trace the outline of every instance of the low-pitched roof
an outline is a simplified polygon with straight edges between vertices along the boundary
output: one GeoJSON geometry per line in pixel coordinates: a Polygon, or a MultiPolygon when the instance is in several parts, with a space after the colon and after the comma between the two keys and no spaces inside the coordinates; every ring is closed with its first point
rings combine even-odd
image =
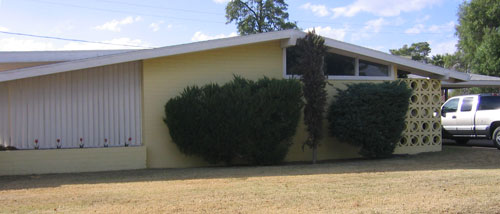
{"type": "Polygon", "coordinates": [[[0,52],[0,63],[11,63],[40,62],[53,62],[70,61],[80,59],[90,58],[102,56],[107,55],[127,52],[132,51],[129,49],[125,49],[121,50],[80,50],[58,51],[20,51],[4,52],[0,52]]]}
{"type": "MultiPolygon", "coordinates": [[[[127,62],[175,55],[215,49],[277,40],[281,41],[282,47],[294,45],[297,38],[305,37],[306,33],[298,30],[284,30],[250,35],[219,39],[164,47],[151,49],[135,50],[130,50],[118,53],[87,58],[76,59],[69,61],[38,66],[4,71],[0,73],[0,82],[31,77],[39,76],[106,65],[127,62]]],[[[470,79],[470,76],[464,73],[454,71],[418,62],[412,60],[359,46],[343,42],[328,38],[325,38],[325,45],[331,48],[395,64],[399,67],[407,68],[420,75],[427,76],[434,78],[451,81],[466,81],[470,79]]]]}
{"type": "Polygon", "coordinates": [[[473,74],[469,74],[471,78],[467,81],[463,82],[452,83],[448,82],[441,82],[442,88],[449,88],[451,89],[456,88],[460,88],[481,87],[500,87],[500,77],[489,76],[485,75],[473,74]]]}

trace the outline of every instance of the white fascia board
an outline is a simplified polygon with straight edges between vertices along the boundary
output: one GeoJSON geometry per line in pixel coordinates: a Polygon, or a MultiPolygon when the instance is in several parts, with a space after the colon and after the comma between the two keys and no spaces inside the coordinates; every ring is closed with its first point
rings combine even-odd
{"type": "Polygon", "coordinates": [[[480,87],[500,87],[500,82],[498,79],[497,81],[493,80],[473,80],[471,81],[467,81],[463,82],[453,83],[442,81],[441,86],[443,88],[461,88],[480,87]]]}
{"type": "Polygon", "coordinates": [[[363,47],[339,41],[333,39],[325,38],[325,45],[330,47],[344,51],[353,53],[365,56],[395,64],[401,65],[415,69],[428,72],[430,76],[431,75],[437,75],[447,79],[452,78],[464,81],[471,79],[469,75],[461,72],[458,72],[432,65],[426,64],[412,60],[378,51],[363,47]]]}
{"type": "Polygon", "coordinates": [[[165,47],[152,49],[132,51],[124,53],[108,55],[65,62],[26,68],[4,71],[0,73],[0,82],[45,75],[88,68],[139,60],[155,58],[182,54],[209,50],[228,47],[278,40],[287,39],[300,36],[303,32],[295,30],[286,30],[284,31],[280,31],[257,34],[212,40],[179,45],[165,47]]]}
{"type": "Polygon", "coordinates": [[[282,40],[281,45],[282,48],[286,48],[291,46],[295,46],[298,38],[302,38],[306,36],[306,33],[302,31],[296,30],[294,30],[291,34],[291,35],[288,39],[282,40]]]}
{"type": "Polygon", "coordinates": [[[479,80],[483,81],[487,80],[500,81],[500,77],[492,76],[477,74],[470,74],[471,76],[471,80],[479,80]]]}
{"type": "Polygon", "coordinates": [[[65,61],[69,61],[88,58],[121,53],[133,51],[129,49],[125,49],[123,50],[86,50],[64,51],[18,51],[0,52],[0,63],[11,63],[34,62],[44,62],[65,61]]]}

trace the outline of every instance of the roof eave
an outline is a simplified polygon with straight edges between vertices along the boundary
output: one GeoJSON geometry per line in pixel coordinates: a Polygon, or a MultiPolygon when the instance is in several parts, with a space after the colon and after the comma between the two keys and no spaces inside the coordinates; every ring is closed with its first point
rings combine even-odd
{"type": "MultiPolygon", "coordinates": [[[[140,50],[101,56],[58,63],[27,68],[4,71],[0,74],[0,82],[31,77],[51,74],[100,66],[125,62],[169,56],[208,50],[249,44],[277,40],[281,40],[281,47],[285,48],[296,44],[296,40],[305,36],[305,32],[297,30],[287,30],[283,31],[279,31],[220,39],[178,45],[152,49],[140,50]]],[[[397,56],[332,39],[325,38],[325,45],[337,49],[369,57],[414,69],[420,72],[425,76],[437,79],[451,81],[466,81],[471,78],[468,74],[457,72],[431,65],[426,64],[397,56]]]]}
{"type": "Polygon", "coordinates": [[[37,62],[49,62],[66,61],[70,61],[80,59],[89,58],[107,55],[128,52],[133,51],[138,49],[124,49],[120,50],[82,50],[60,51],[0,51],[0,63],[14,63],[37,62]]]}
{"type": "Polygon", "coordinates": [[[432,65],[426,64],[402,57],[363,47],[355,45],[332,39],[325,38],[325,45],[330,47],[344,51],[353,53],[377,59],[391,63],[401,65],[422,71],[422,73],[427,73],[427,76],[431,76],[437,79],[455,79],[461,81],[466,81],[470,79],[469,75],[459,72],[455,72],[451,70],[432,65]]]}
{"type": "Polygon", "coordinates": [[[52,74],[74,70],[78,70],[88,68],[139,60],[155,58],[182,54],[209,50],[249,44],[278,40],[299,38],[304,35],[303,32],[296,30],[287,30],[285,31],[280,31],[257,34],[220,39],[198,42],[178,45],[159,48],[133,51],[84,59],[76,60],[33,67],[3,71],[0,75],[0,82],[37,76],[52,74]]]}
{"type": "Polygon", "coordinates": [[[442,81],[441,86],[443,87],[441,88],[456,89],[462,88],[479,87],[500,87],[500,81],[488,80],[472,80],[470,81],[469,81],[453,83],[442,81]]]}

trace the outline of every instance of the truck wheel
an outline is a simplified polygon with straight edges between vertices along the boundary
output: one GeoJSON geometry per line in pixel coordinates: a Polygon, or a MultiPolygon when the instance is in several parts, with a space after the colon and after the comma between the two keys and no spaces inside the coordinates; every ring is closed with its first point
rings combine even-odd
{"type": "Polygon", "coordinates": [[[498,149],[500,150],[500,127],[497,127],[494,131],[492,136],[492,140],[494,144],[497,148],[498,149]]]}
{"type": "Polygon", "coordinates": [[[455,140],[456,144],[461,145],[466,145],[469,140],[470,139],[464,138],[456,138],[455,140]]]}

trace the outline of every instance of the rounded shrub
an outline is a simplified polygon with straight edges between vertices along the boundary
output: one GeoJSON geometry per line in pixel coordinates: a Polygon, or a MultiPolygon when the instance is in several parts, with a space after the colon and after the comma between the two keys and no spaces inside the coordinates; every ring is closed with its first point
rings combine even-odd
{"type": "Polygon", "coordinates": [[[187,87],[180,95],[169,100],[165,106],[166,116],[164,120],[168,127],[171,137],[181,152],[187,155],[194,155],[199,156],[211,163],[223,162],[227,164],[238,163],[245,163],[257,165],[266,165],[279,163],[284,159],[291,144],[291,138],[295,133],[303,104],[301,83],[296,80],[281,80],[265,78],[255,81],[248,80],[236,76],[232,81],[221,86],[217,84],[209,84],[201,87],[195,86],[187,87]]]}
{"type": "Polygon", "coordinates": [[[381,158],[391,156],[397,143],[401,138],[405,123],[406,114],[409,107],[409,99],[413,91],[403,81],[393,81],[376,84],[374,83],[361,83],[348,85],[346,90],[339,90],[335,100],[330,104],[327,118],[329,122],[329,131],[331,135],[344,142],[361,147],[359,152],[362,156],[370,158],[381,158]]]}

